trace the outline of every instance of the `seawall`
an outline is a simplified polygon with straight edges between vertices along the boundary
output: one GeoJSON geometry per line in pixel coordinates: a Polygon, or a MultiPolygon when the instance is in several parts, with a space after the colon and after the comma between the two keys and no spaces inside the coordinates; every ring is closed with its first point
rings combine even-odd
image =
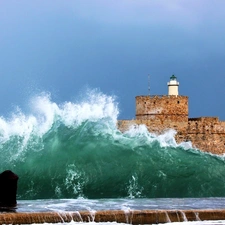
{"type": "Polygon", "coordinates": [[[52,223],[68,223],[72,221],[77,222],[112,222],[132,224],[153,224],[175,222],[194,221],[217,220],[225,220],[225,209],[217,210],[132,210],[128,211],[116,210],[103,211],[91,212],[87,211],[75,212],[49,212],[15,213],[0,213],[0,224],[30,224],[37,223],[35,224],[52,223]]]}

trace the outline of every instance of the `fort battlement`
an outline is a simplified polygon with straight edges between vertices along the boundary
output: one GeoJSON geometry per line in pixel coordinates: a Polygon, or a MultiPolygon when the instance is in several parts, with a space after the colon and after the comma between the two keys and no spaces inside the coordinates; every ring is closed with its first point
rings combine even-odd
{"type": "Polygon", "coordinates": [[[146,125],[147,129],[151,132],[158,134],[162,133],[169,129],[173,129],[177,131],[175,138],[178,143],[186,141],[191,141],[193,146],[201,150],[209,152],[216,154],[221,154],[225,153],[225,121],[220,121],[218,117],[210,117],[188,118],[188,97],[184,96],[178,95],[178,87],[179,83],[176,81],[176,77],[172,76],[170,81],[168,84],[168,95],[159,95],[137,96],[136,99],[136,119],[130,120],[118,120],[118,128],[122,131],[126,131],[132,125],[138,125],[142,124],[146,125]]]}
{"type": "Polygon", "coordinates": [[[152,120],[159,120],[162,124],[164,121],[179,122],[187,122],[188,120],[188,97],[186,96],[137,96],[136,99],[136,119],[140,119],[141,120],[145,119],[152,120]]]}

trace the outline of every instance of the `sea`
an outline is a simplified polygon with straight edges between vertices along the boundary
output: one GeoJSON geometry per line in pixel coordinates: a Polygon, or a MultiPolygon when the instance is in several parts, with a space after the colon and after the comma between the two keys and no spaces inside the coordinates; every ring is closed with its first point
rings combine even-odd
{"type": "Polygon", "coordinates": [[[21,212],[59,210],[69,211],[84,210],[142,209],[160,209],[223,208],[225,203],[225,160],[224,156],[207,153],[192,147],[192,142],[176,143],[175,138],[176,130],[168,130],[162,134],[158,135],[149,132],[144,125],[135,126],[122,133],[117,127],[119,112],[118,103],[115,96],[108,95],[96,90],[89,90],[81,96],[73,101],[57,103],[52,100],[50,93],[41,93],[34,96],[27,102],[29,110],[18,108],[7,116],[0,116],[0,171],[11,170],[19,176],[17,194],[18,204],[17,211],[21,212]]]}

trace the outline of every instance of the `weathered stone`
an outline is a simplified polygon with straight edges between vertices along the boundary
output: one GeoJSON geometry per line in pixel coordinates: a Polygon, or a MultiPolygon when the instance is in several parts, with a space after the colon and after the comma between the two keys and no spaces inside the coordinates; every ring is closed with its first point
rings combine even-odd
{"type": "Polygon", "coordinates": [[[118,120],[118,127],[121,131],[125,131],[132,125],[137,125],[144,124],[150,132],[158,134],[162,133],[169,129],[173,129],[177,131],[175,138],[178,143],[186,141],[192,141],[193,146],[203,151],[210,152],[214,154],[221,154],[225,153],[225,121],[221,121],[216,117],[208,117],[192,118],[188,118],[188,96],[166,96],[136,96],[136,119],[132,120],[118,120]]]}

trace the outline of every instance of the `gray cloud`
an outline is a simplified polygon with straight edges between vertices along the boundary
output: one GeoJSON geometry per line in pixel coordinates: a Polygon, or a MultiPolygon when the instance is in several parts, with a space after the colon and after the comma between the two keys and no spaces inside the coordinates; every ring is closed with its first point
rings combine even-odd
{"type": "Polygon", "coordinates": [[[20,104],[26,99],[27,91],[31,86],[56,93],[62,101],[68,100],[81,88],[86,85],[99,88],[105,93],[116,93],[121,104],[121,118],[130,118],[134,116],[134,99],[135,95],[147,94],[147,74],[151,73],[151,94],[167,94],[167,89],[166,83],[172,73],[176,74],[180,82],[180,93],[190,96],[190,116],[198,116],[203,114],[210,115],[217,115],[225,119],[223,112],[225,108],[222,103],[218,103],[217,99],[225,94],[224,84],[225,80],[224,58],[225,46],[224,42],[225,36],[223,9],[225,5],[225,1],[197,0],[159,0],[155,1],[145,0],[108,0],[40,1],[17,0],[13,1],[0,1],[0,72],[1,76],[0,94],[6,97],[1,101],[4,110],[11,103],[20,104]],[[208,108],[207,98],[212,105],[208,108]]]}

